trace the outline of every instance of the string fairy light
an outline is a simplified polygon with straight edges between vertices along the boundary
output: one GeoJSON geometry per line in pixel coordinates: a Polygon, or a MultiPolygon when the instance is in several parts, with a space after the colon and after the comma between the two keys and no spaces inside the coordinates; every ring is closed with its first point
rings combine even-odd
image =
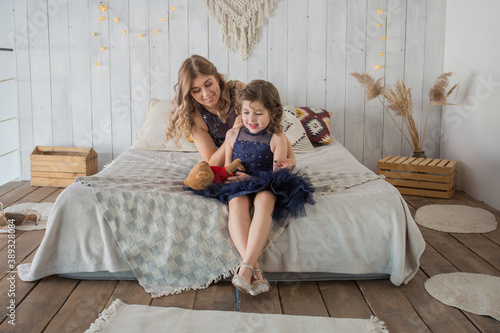
{"type": "Polygon", "coordinates": [[[100,31],[100,24],[106,21],[107,17],[113,17],[113,23],[120,24],[123,28],[123,35],[127,35],[128,33],[132,33],[136,35],[140,39],[152,33],[153,36],[161,32],[160,26],[165,23],[169,10],[175,11],[176,7],[172,5],[168,8],[162,16],[158,23],[154,26],[150,28],[143,30],[135,31],[130,27],[129,27],[121,20],[119,16],[115,14],[105,2],[99,2],[99,8],[101,11],[98,18],[97,31],[93,33],[93,36],[99,38],[99,43],[100,45],[98,49],[97,59],[94,63],[95,66],[99,66],[100,62],[100,56],[101,52],[107,50],[102,44],[102,37],[100,31]]]}
{"type": "MultiPolygon", "coordinates": [[[[383,68],[382,67],[382,65],[378,64],[377,64],[372,67],[376,70],[383,68]]],[[[378,9],[377,12],[377,14],[381,15],[383,12],[383,10],[382,9],[378,9]]],[[[380,52],[380,56],[382,57],[386,54],[384,52],[380,52]]],[[[381,38],[382,41],[385,41],[387,37],[383,36],[381,38]]],[[[379,27],[379,29],[382,25],[381,23],[377,23],[377,27],[379,27]]]]}

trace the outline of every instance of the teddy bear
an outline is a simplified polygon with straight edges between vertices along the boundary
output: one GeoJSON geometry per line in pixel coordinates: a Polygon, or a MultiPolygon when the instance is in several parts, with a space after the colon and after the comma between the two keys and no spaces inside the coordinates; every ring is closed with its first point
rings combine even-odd
{"type": "Polygon", "coordinates": [[[233,176],[233,173],[237,170],[242,171],[246,171],[240,159],[236,159],[228,165],[224,167],[215,166],[211,166],[205,161],[201,161],[193,167],[184,183],[187,186],[193,189],[198,190],[202,190],[207,186],[213,183],[219,183],[225,181],[228,177],[233,176]]]}

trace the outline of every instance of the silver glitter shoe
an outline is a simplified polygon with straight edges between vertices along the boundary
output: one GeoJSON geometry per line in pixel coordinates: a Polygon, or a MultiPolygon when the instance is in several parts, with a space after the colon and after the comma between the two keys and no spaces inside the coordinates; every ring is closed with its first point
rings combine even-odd
{"type": "Polygon", "coordinates": [[[237,268],[232,279],[232,284],[239,290],[245,293],[249,294],[252,287],[252,284],[249,283],[241,276],[238,273],[241,267],[243,266],[247,268],[251,271],[252,276],[255,276],[255,272],[252,266],[249,265],[245,263],[241,263],[237,268]]]}
{"type": "MultiPolygon", "coordinates": [[[[253,296],[256,296],[269,291],[271,288],[269,281],[264,278],[262,280],[258,279],[257,278],[255,274],[254,277],[256,280],[252,282],[251,287],[249,294],[253,296]]],[[[262,275],[263,271],[259,269],[254,269],[255,273],[260,273],[262,275]]]]}

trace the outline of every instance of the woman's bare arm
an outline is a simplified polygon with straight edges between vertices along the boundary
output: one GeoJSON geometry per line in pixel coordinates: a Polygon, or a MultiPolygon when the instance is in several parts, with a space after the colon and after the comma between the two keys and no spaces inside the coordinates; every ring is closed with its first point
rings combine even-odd
{"type": "Polygon", "coordinates": [[[191,131],[191,135],[193,139],[195,145],[202,158],[206,161],[212,166],[224,166],[225,158],[225,146],[224,144],[218,149],[208,131],[208,128],[200,113],[196,111],[193,116],[194,125],[191,131]]]}

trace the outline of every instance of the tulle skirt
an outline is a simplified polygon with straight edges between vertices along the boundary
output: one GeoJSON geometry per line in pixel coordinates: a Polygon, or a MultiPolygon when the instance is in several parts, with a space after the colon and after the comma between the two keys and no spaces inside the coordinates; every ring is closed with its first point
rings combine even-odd
{"type": "Polygon", "coordinates": [[[227,203],[233,198],[244,195],[254,195],[259,192],[266,190],[270,190],[275,194],[277,198],[273,212],[273,217],[280,225],[284,225],[288,216],[306,216],[305,204],[314,204],[313,194],[314,188],[310,182],[305,176],[293,173],[285,169],[282,169],[277,172],[267,171],[260,172],[256,175],[241,181],[228,184],[219,183],[210,185],[203,190],[196,191],[197,193],[206,197],[219,199],[222,203],[227,203]]]}

